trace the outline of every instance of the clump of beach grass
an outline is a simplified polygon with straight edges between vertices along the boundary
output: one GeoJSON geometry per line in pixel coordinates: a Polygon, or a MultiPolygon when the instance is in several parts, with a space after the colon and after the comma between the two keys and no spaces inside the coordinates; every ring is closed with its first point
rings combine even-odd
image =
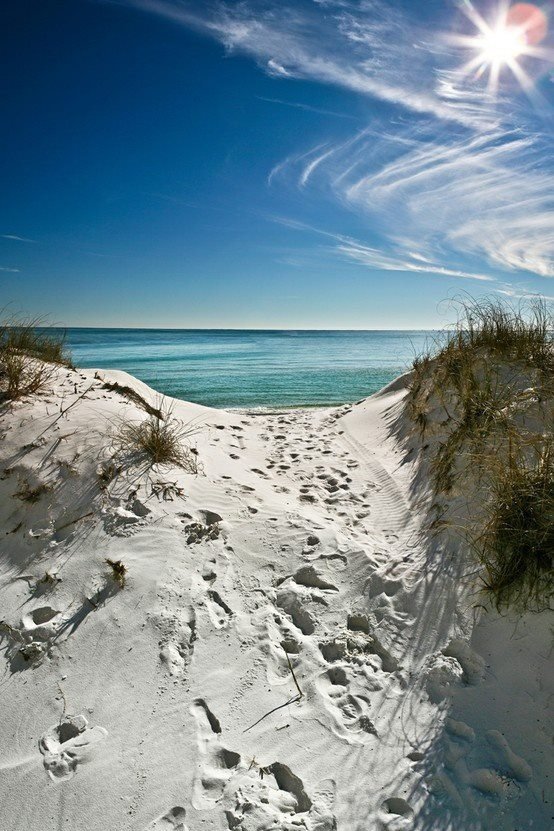
{"type": "Polygon", "coordinates": [[[153,415],[140,422],[124,422],[116,435],[116,443],[119,450],[146,462],[151,465],[172,465],[180,467],[190,473],[198,473],[198,457],[187,441],[196,431],[194,426],[175,418],[171,408],[164,410],[160,407],[160,417],[153,415]]]}
{"type": "Polygon", "coordinates": [[[540,610],[550,606],[554,591],[554,441],[549,435],[539,442],[535,441],[530,448],[518,448],[505,463],[498,463],[489,478],[490,495],[486,506],[484,527],[473,541],[473,547],[483,567],[482,579],[485,590],[498,609],[507,608],[540,610]]]}
{"type": "Polygon", "coordinates": [[[69,354],[66,348],[64,333],[45,327],[44,322],[37,318],[12,317],[0,321],[0,400],[13,401],[41,391],[47,385],[58,365],[71,366],[69,354]]]}
{"type": "Polygon", "coordinates": [[[126,565],[120,560],[113,560],[109,558],[106,558],[105,562],[110,567],[113,579],[122,590],[125,586],[128,569],[126,565]]]}
{"type": "Polygon", "coordinates": [[[447,493],[451,490],[455,466],[464,448],[470,445],[472,463],[481,458],[477,452],[490,448],[494,443],[494,436],[506,436],[514,430],[514,404],[524,404],[525,385],[532,388],[535,399],[547,399],[554,394],[554,317],[545,302],[537,299],[516,307],[498,300],[485,299],[480,301],[466,300],[460,302],[458,321],[454,328],[440,336],[427,352],[414,361],[407,403],[408,414],[423,436],[431,426],[436,431],[444,428],[446,438],[439,445],[434,462],[434,484],[437,492],[447,493]],[[442,421],[432,420],[437,412],[443,415],[442,421]]]}
{"type": "Polygon", "coordinates": [[[427,353],[415,360],[406,404],[408,414],[418,432],[433,447],[429,470],[435,506],[441,517],[434,527],[443,529],[446,524],[462,529],[479,561],[484,588],[497,608],[517,608],[522,610],[547,606],[552,597],[553,515],[553,476],[554,318],[546,303],[537,298],[517,307],[496,299],[462,301],[456,326],[438,339],[427,353]],[[473,492],[474,505],[462,515],[461,498],[473,492]]]}
{"type": "Polygon", "coordinates": [[[551,380],[554,372],[554,353],[553,349],[554,323],[553,315],[546,301],[540,298],[533,298],[516,306],[497,299],[486,298],[478,301],[470,299],[460,302],[461,314],[454,332],[449,336],[446,348],[449,352],[460,353],[471,351],[485,350],[489,355],[513,362],[521,362],[527,366],[534,367],[551,380]]]}

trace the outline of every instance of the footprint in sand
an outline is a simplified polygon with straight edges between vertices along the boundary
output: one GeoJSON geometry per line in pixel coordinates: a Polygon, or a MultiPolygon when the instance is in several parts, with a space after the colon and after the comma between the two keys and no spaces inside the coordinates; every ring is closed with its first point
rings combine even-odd
{"type": "Polygon", "coordinates": [[[167,669],[170,675],[177,678],[183,678],[192,658],[194,650],[194,643],[196,639],[196,617],[194,609],[190,607],[188,611],[174,616],[161,614],[152,619],[162,631],[162,636],[160,642],[160,659],[167,669]]]}
{"type": "Polygon", "coordinates": [[[3,624],[1,632],[7,634],[10,642],[6,654],[14,668],[21,668],[26,665],[35,665],[41,662],[46,656],[50,656],[52,648],[60,634],[63,621],[62,613],[48,606],[44,606],[32,610],[24,615],[18,625],[13,627],[3,624]]]}
{"type": "Polygon", "coordinates": [[[406,800],[402,797],[395,796],[385,799],[381,805],[379,813],[380,828],[384,831],[405,831],[413,827],[414,811],[406,800]]]}
{"type": "Polygon", "coordinates": [[[209,589],[205,600],[205,604],[209,615],[212,622],[216,628],[221,629],[227,627],[233,614],[233,611],[227,604],[218,592],[212,589],[209,589]]]}
{"type": "Polygon", "coordinates": [[[375,727],[368,713],[369,707],[369,702],[363,697],[346,693],[338,698],[337,705],[341,713],[343,721],[347,729],[353,732],[376,736],[377,732],[375,727]]]}
{"type": "MultiPolygon", "coordinates": [[[[336,727],[334,731],[339,735],[343,736],[345,728],[350,735],[357,734],[355,741],[359,743],[366,743],[378,734],[375,725],[370,715],[371,707],[370,699],[362,690],[367,688],[368,682],[366,677],[356,686],[356,679],[350,666],[343,664],[338,666],[332,666],[320,675],[317,684],[319,692],[323,695],[327,708],[333,716],[336,727]]],[[[373,682],[372,690],[377,690],[380,686],[378,682],[373,682]]]]}
{"type": "Polygon", "coordinates": [[[315,632],[316,621],[315,617],[305,606],[306,599],[291,586],[283,589],[278,592],[276,599],[276,604],[285,612],[289,615],[295,627],[305,635],[311,635],[315,632]]]}
{"type": "Polygon", "coordinates": [[[213,807],[222,797],[225,786],[242,760],[240,755],[223,747],[220,740],[221,734],[221,724],[203,699],[197,699],[191,707],[191,711],[195,719],[197,727],[197,743],[199,754],[199,764],[193,785],[192,805],[195,809],[200,810],[213,807]]]}
{"type": "Polygon", "coordinates": [[[371,629],[368,616],[360,614],[350,614],[347,618],[347,628],[350,634],[347,639],[347,645],[349,654],[376,655],[380,660],[382,672],[391,673],[397,671],[399,668],[398,660],[383,645],[371,629]]]}
{"type": "Polygon", "coordinates": [[[185,808],[180,806],[176,806],[167,813],[160,817],[147,827],[147,831],[177,831],[188,831],[184,822],[186,814],[185,808]]]}
{"type": "Polygon", "coordinates": [[[331,780],[322,781],[311,798],[306,791],[303,782],[286,764],[274,762],[262,768],[258,766],[238,773],[233,783],[234,787],[225,797],[225,814],[229,828],[239,831],[260,831],[264,829],[275,831],[290,831],[294,828],[316,831],[337,831],[336,819],[333,813],[335,797],[335,783],[331,780]]]}
{"type": "Polygon", "coordinates": [[[489,745],[493,748],[502,767],[513,778],[521,782],[527,782],[532,778],[533,772],[531,766],[521,757],[514,753],[504,736],[498,730],[489,730],[484,734],[489,745]]]}
{"type": "Polygon", "coordinates": [[[293,576],[294,581],[299,585],[309,588],[315,588],[324,591],[338,592],[338,587],[323,578],[316,570],[313,565],[300,567],[293,576]]]}
{"type": "Polygon", "coordinates": [[[45,732],[39,742],[39,748],[42,755],[44,766],[53,782],[71,779],[74,775],[79,764],[84,761],[91,746],[95,745],[107,736],[107,731],[99,725],[89,729],[87,719],[82,715],[66,718],[45,732]]]}

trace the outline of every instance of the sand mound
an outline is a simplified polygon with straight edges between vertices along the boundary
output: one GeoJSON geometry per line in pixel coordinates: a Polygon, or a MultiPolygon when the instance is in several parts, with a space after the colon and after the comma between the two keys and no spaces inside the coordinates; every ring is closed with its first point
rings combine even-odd
{"type": "Polygon", "coordinates": [[[151,466],[118,451],[115,436],[122,423],[148,417],[141,398],[153,409],[161,406],[157,394],[125,373],[59,370],[49,393],[18,402],[3,412],[0,475],[2,690],[1,751],[2,831],[220,831],[299,831],[369,831],[373,829],[546,829],[549,825],[546,767],[550,746],[546,734],[548,626],[543,615],[514,622],[491,613],[480,617],[464,556],[424,531],[426,490],[416,475],[417,452],[408,453],[394,438],[392,428],[402,416],[405,380],[357,405],[330,410],[261,414],[217,411],[175,400],[173,416],[197,428],[189,443],[199,462],[197,475],[177,467],[151,466]]]}

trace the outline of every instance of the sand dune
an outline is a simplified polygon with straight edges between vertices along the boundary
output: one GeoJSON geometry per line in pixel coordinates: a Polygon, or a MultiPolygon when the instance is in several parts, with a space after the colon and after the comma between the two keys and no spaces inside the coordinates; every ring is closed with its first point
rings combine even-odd
{"type": "Polygon", "coordinates": [[[3,415],[0,469],[1,519],[2,716],[0,730],[1,831],[219,831],[227,828],[242,831],[358,831],[418,829],[548,829],[550,825],[547,767],[551,744],[547,731],[549,622],[543,613],[516,621],[479,609],[463,550],[425,534],[425,489],[415,477],[417,454],[396,440],[406,387],[402,379],[358,405],[272,414],[219,411],[175,400],[173,416],[194,423],[200,473],[126,463],[110,483],[98,476],[112,461],[117,426],[146,416],[138,401],[105,388],[105,381],[130,387],[155,407],[160,398],[142,383],[122,372],[61,371],[48,394],[15,404],[3,415]],[[126,565],[125,586],[114,580],[106,559],[126,565]]]}

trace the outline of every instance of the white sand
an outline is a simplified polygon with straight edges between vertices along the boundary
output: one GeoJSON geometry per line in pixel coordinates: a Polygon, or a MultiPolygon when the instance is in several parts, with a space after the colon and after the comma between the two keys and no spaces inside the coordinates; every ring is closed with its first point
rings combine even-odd
{"type": "MultiPolygon", "coordinates": [[[[477,610],[463,551],[428,540],[422,532],[424,491],[414,476],[417,452],[406,453],[390,434],[406,393],[402,381],[353,407],[266,415],[219,411],[174,401],[174,415],[199,427],[194,439],[203,471],[196,476],[172,469],[126,469],[102,492],[97,467],[112,455],[112,436],[123,419],[143,419],[144,412],[118,394],[105,391],[93,371],[63,371],[50,394],[18,403],[2,417],[0,452],[0,617],[3,621],[0,686],[0,831],[190,831],[307,829],[314,831],[493,829],[546,831],[552,820],[547,763],[553,747],[547,729],[550,619],[543,614],[516,622],[477,610]],[[153,482],[174,482],[184,493],[168,502],[151,494],[153,482]],[[123,590],[111,579],[105,557],[124,562],[129,573],[123,590]],[[34,504],[15,496],[19,490],[44,484],[49,488],[34,504]],[[298,695],[287,654],[302,693],[298,695]]],[[[132,386],[155,405],[155,392],[124,373],[102,372],[100,378],[132,386]]]]}

